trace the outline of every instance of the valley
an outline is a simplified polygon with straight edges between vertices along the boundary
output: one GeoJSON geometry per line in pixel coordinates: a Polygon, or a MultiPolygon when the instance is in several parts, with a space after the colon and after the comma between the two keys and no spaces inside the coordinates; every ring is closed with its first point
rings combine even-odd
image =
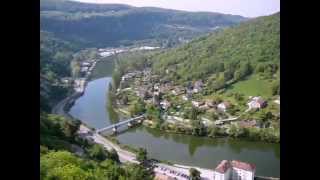
{"type": "Polygon", "coordinates": [[[64,0],[41,0],[40,13],[40,144],[41,179],[51,179],[70,176],[74,179],[159,179],[163,178],[216,180],[225,176],[245,176],[249,179],[278,179],[280,173],[280,12],[267,16],[252,18],[219,13],[203,12],[192,12],[150,7],[136,7],[119,4],[105,4],[101,5],[64,0]]]}

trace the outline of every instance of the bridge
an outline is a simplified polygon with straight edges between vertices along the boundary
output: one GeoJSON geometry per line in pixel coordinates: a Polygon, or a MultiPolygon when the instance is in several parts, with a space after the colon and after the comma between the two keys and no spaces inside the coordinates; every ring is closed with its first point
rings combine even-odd
{"type": "Polygon", "coordinates": [[[118,122],[118,123],[110,125],[106,127],[96,130],[96,133],[100,133],[107,130],[113,129],[117,130],[115,129],[120,126],[125,124],[129,124],[134,121],[136,121],[140,119],[144,118],[144,115],[140,115],[142,116],[139,116],[132,118],[122,121],[118,122]]]}

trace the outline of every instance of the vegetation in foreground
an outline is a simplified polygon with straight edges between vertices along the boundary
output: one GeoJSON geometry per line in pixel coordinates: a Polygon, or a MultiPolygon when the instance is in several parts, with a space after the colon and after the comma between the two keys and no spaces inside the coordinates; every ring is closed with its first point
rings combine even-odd
{"type": "Polygon", "coordinates": [[[98,144],[92,144],[78,137],[76,133],[80,124],[78,121],[73,121],[60,116],[43,113],[41,113],[40,118],[40,179],[48,180],[49,179],[74,179],[85,180],[94,179],[98,180],[103,179],[108,179],[112,180],[117,179],[130,179],[134,180],[149,179],[153,179],[152,174],[143,167],[135,164],[120,164],[118,155],[115,150],[108,151],[98,144]]]}

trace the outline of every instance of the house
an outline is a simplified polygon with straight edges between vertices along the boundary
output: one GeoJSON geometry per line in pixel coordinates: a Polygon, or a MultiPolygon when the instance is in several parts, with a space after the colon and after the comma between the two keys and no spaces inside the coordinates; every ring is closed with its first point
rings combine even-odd
{"type": "Polygon", "coordinates": [[[231,162],[232,168],[232,180],[254,180],[256,167],[255,166],[255,165],[239,161],[234,160],[231,162]]]}
{"type": "Polygon", "coordinates": [[[202,89],[204,85],[202,81],[200,80],[199,80],[194,83],[193,92],[196,93],[200,92],[202,89]]]}
{"type": "Polygon", "coordinates": [[[153,87],[154,90],[159,90],[160,88],[160,83],[155,83],[153,87]]]}
{"type": "Polygon", "coordinates": [[[218,107],[218,110],[225,112],[226,112],[227,109],[231,107],[231,104],[229,102],[225,101],[223,102],[219,104],[218,103],[217,109],[218,107]]]}
{"type": "Polygon", "coordinates": [[[239,127],[245,128],[258,127],[259,127],[259,126],[256,120],[243,120],[239,122],[238,123],[239,127]]]}
{"type": "Polygon", "coordinates": [[[84,67],[88,67],[92,64],[89,62],[83,62],[82,65],[84,67]]]}
{"type": "Polygon", "coordinates": [[[247,104],[249,107],[249,109],[260,109],[266,107],[267,103],[267,102],[260,97],[253,97],[247,104]]]}
{"type": "Polygon", "coordinates": [[[137,96],[138,96],[143,99],[146,99],[148,96],[147,90],[144,88],[142,88],[137,91],[137,96]]]}
{"type": "Polygon", "coordinates": [[[178,86],[176,87],[172,90],[172,94],[177,96],[185,93],[185,89],[182,87],[178,86]]]}
{"type": "Polygon", "coordinates": [[[219,164],[215,169],[214,174],[214,178],[212,179],[217,180],[227,180],[231,179],[232,171],[232,167],[230,162],[226,160],[224,160],[219,163],[219,164]]]}
{"type": "Polygon", "coordinates": [[[183,100],[187,101],[191,99],[191,96],[189,96],[186,94],[187,95],[183,95],[182,98],[183,100]]]}
{"type": "Polygon", "coordinates": [[[89,68],[90,67],[85,67],[87,66],[83,67],[82,67],[80,71],[83,72],[87,72],[89,68]]]}
{"type": "Polygon", "coordinates": [[[172,83],[168,82],[165,83],[160,85],[160,89],[159,87],[161,93],[166,93],[171,90],[173,89],[172,83]]]}
{"type": "Polygon", "coordinates": [[[193,101],[191,102],[194,107],[199,107],[205,104],[203,101],[193,101]]]}
{"type": "Polygon", "coordinates": [[[200,108],[198,109],[204,110],[208,110],[209,108],[206,103],[204,103],[198,107],[200,108]]]}
{"type": "Polygon", "coordinates": [[[256,169],[255,165],[239,161],[235,160],[230,161],[224,160],[219,163],[219,164],[215,169],[213,177],[214,180],[254,180],[255,172],[256,169]]]}
{"type": "Polygon", "coordinates": [[[163,101],[161,101],[160,104],[161,108],[165,110],[167,110],[171,105],[171,103],[169,101],[165,100],[163,101]]]}
{"type": "Polygon", "coordinates": [[[217,106],[215,102],[211,100],[206,100],[206,105],[211,108],[216,108],[217,106]]]}
{"type": "Polygon", "coordinates": [[[68,77],[65,77],[61,79],[61,82],[65,84],[71,84],[72,82],[72,78],[68,77]]]}

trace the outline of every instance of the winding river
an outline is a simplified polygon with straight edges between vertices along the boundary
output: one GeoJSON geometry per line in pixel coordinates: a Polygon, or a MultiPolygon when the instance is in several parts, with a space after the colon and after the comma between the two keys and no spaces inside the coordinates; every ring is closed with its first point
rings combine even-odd
{"type": "MultiPolygon", "coordinates": [[[[280,177],[280,145],[260,142],[254,142],[242,140],[233,140],[225,138],[217,139],[190,136],[186,135],[172,134],[163,133],[156,130],[140,126],[141,127],[131,129],[117,136],[117,138],[121,143],[130,145],[136,147],[142,147],[146,148],[150,157],[163,160],[167,160],[181,164],[197,166],[207,168],[215,168],[218,163],[224,159],[230,160],[234,159],[255,164],[257,167],[256,174],[263,176],[267,176],[280,177]]],[[[90,126],[96,128],[102,128],[116,121],[111,118],[107,107],[108,93],[108,86],[111,81],[112,66],[112,62],[108,61],[102,61],[97,64],[93,79],[88,84],[83,96],[76,100],[74,106],[70,109],[69,113],[74,117],[81,120],[90,126]]]]}

